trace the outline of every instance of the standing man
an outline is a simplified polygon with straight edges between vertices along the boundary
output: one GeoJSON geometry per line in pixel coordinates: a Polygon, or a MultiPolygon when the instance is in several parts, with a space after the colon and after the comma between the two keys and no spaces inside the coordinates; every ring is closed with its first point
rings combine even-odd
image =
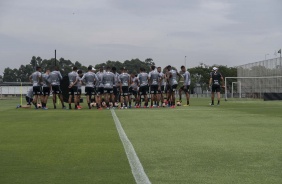
{"type": "Polygon", "coordinates": [[[116,70],[116,67],[112,67],[112,72],[115,76],[115,82],[113,86],[113,90],[114,100],[113,105],[115,108],[115,103],[119,101],[119,99],[118,101],[120,93],[119,88],[120,84],[118,83],[120,82],[119,79],[119,75],[116,70]]]}
{"type": "Polygon", "coordinates": [[[69,105],[69,109],[72,109],[71,105],[72,101],[72,98],[74,98],[75,109],[82,109],[78,107],[77,106],[77,102],[78,104],[77,97],[78,93],[77,82],[79,81],[78,78],[77,68],[78,67],[74,66],[72,72],[68,73],[69,81],[69,100],[68,98],[69,105]]]}
{"type": "Polygon", "coordinates": [[[165,88],[166,84],[166,81],[165,74],[162,72],[161,67],[158,67],[157,70],[159,73],[159,78],[161,86],[160,85],[160,90],[158,95],[159,97],[159,99],[163,105],[164,101],[164,95],[166,92],[165,88]]]}
{"type": "Polygon", "coordinates": [[[104,86],[102,82],[104,73],[103,68],[104,67],[100,67],[99,70],[100,71],[96,73],[96,75],[98,79],[98,81],[96,83],[96,93],[97,91],[96,99],[96,103],[97,109],[101,109],[99,110],[103,109],[101,107],[102,103],[101,105],[102,101],[102,96],[104,93],[104,86]]]}
{"type": "Polygon", "coordinates": [[[141,96],[143,95],[145,101],[144,106],[144,108],[147,108],[148,104],[148,97],[147,95],[149,90],[148,81],[148,73],[146,73],[144,68],[140,68],[140,72],[137,77],[138,78],[139,90],[139,102],[141,107],[141,96]]]}
{"type": "Polygon", "coordinates": [[[92,94],[94,97],[95,91],[94,86],[95,88],[95,82],[98,82],[98,79],[95,73],[93,73],[93,69],[92,66],[89,66],[88,68],[88,72],[84,74],[81,80],[84,81],[85,85],[85,93],[87,100],[88,108],[91,109],[90,102],[91,104],[91,98],[92,94]]]}
{"type": "Polygon", "coordinates": [[[156,70],[155,66],[151,66],[151,73],[150,71],[148,77],[151,89],[150,91],[151,95],[151,108],[152,108],[154,104],[154,106],[158,106],[159,108],[159,94],[158,96],[160,89],[160,75],[158,71],[156,70]]]}
{"type": "MultiPolygon", "coordinates": [[[[213,71],[210,74],[209,86],[211,87],[211,105],[214,106],[214,95],[215,91],[217,93],[217,97],[218,101],[217,105],[220,105],[220,86],[221,88],[220,82],[222,81],[223,84],[223,79],[224,81],[222,74],[218,72],[218,68],[217,67],[213,67],[213,71]]],[[[223,85],[222,87],[224,88],[225,86],[223,85]]]]}
{"type": "Polygon", "coordinates": [[[41,84],[40,84],[42,79],[41,68],[39,65],[37,68],[36,66],[36,71],[30,75],[29,79],[33,84],[33,93],[34,97],[33,99],[33,103],[36,109],[38,109],[37,104],[38,97],[40,100],[41,98],[42,92],[41,88],[41,84]]]}
{"type": "Polygon", "coordinates": [[[181,66],[181,70],[183,74],[182,75],[184,79],[184,83],[183,84],[182,89],[185,93],[186,95],[187,105],[185,106],[189,106],[189,97],[190,99],[189,93],[190,91],[189,90],[191,82],[191,80],[190,73],[186,70],[185,66],[181,66]]]}
{"type": "Polygon", "coordinates": [[[55,66],[53,71],[49,74],[49,81],[51,84],[53,96],[53,101],[54,109],[56,109],[56,96],[57,94],[61,102],[63,110],[64,109],[66,108],[64,104],[62,93],[60,86],[60,81],[62,80],[62,76],[59,70],[58,66],[55,66]]]}
{"type": "Polygon", "coordinates": [[[127,108],[128,102],[129,92],[130,76],[126,71],[126,69],[124,68],[122,68],[122,72],[119,76],[120,86],[121,104],[121,108],[126,108],[127,108]],[[124,107],[123,106],[124,104],[124,107]]]}
{"type": "Polygon", "coordinates": [[[50,69],[46,69],[46,70],[45,74],[42,74],[42,81],[43,91],[43,95],[41,100],[42,104],[42,109],[47,110],[48,108],[46,107],[48,99],[50,95],[51,85],[49,81],[49,79],[50,69]]]}
{"type": "Polygon", "coordinates": [[[103,87],[104,85],[105,100],[107,108],[108,110],[110,107],[109,102],[113,102],[114,98],[113,100],[113,86],[115,82],[115,75],[111,72],[110,71],[110,67],[108,67],[107,66],[106,71],[103,76],[102,79],[103,87]]]}
{"type": "Polygon", "coordinates": [[[169,81],[169,86],[168,99],[170,99],[171,100],[169,105],[173,108],[175,108],[175,92],[177,88],[178,84],[180,80],[181,75],[169,65],[167,67],[167,77],[169,81]],[[178,80],[177,78],[178,75],[178,80]]]}
{"type": "Polygon", "coordinates": [[[135,73],[131,73],[130,78],[130,84],[131,82],[129,89],[129,108],[131,108],[131,95],[135,96],[134,97],[135,103],[135,107],[138,107],[138,79],[136,74],[135,73]]]}

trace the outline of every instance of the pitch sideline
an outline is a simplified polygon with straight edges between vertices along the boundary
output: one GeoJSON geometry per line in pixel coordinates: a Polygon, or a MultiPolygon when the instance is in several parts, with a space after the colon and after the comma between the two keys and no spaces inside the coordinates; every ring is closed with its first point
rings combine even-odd
{"type": "Polygon", "coordinates": [[[132,173],[137,184],[151,184],[151,183],[143,168],[143,167],[136,153],[132,144],[131,143],[122,127],[122,126],[114,110],[112,109],[111,108],[111,113],[115,123],[120,138],[122,142],[128,159],[131,169],[132,173]]]}

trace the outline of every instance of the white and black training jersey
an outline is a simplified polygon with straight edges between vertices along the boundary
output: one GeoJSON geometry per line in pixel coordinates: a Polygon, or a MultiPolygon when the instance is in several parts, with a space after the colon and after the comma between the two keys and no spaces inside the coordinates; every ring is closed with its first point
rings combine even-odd
{"type": "Polygon", "coordinates": [[[42,86],[45,87],[49,87],[50,85],[49,79],[49,75],[47,74],[42,74],[42,86]]]}
{"type": "Polygon", "coordinates": [[[104,87],[102,80],[103,78],[104,72],[97,72],[96,75],[98,79],[98,81],[96,83],[96,87],[104,87]]]}
{"type": "Polygon", "coordinates": [[[33,88],[32,87],[28,89],[26,96],[30,98],[33,98],[33,88]]]}
{"type": "Polygon", "coordinates": [[[159,75],[159,79],[161,82],[161,86],[165,86],[166,84],[165,74],[162,72],[160,72],[159,75]]]}
{"type": "Polygon", "coordinates": [[[184,86],[190,86],[191,82],[191,79],[190,74],[187,70],[186,72],[182,74],[182,75],[184,79],[183,87],[184,86]]]}
{"type": "Polygon", "coordinates": [[[119,74],[118,73],[114,73],[115,77],[115,84],[112,86],[116,87],[119,86],[119,82],[120,82],[119,78],[119,74]]]}
{"type": "Polygon", "coordinates": [[[70,86],[71,85],[77,80],[78,74],[77,72],[73,71],[69,73],[68,72],[69,82],[70,86]]]}
{"type": "Polygon", "coordinates": [[[129,86],[130,75],[127,73],[123,73],[119,75],[119,79],[122,86],[129,86]]]}
{"type": "Polygon", "coordinates": [[[34,86],[41,86],[40,82],[42,75],[39,71],[37,71],[33,73],[32,72],[31,77],[30,75],[33,85],[34,86]]]}
{"type": "Polygon", "coordinates": [[[60,85],[60,81],[62,80],[62,76],[60,72],[61,71],[52,71],[49,75],[49,79],[48,79],[52,86],[53,85],[60,85]]]}
{"type": "Polygon", "coordinates": [[[137,77],[138,79],[138,83],[139,81],[140,86],[147,86],[148,84],[148,74],[144,72],[140,73],[139,73],[137,77]]]}
{"type": "Polygon", "coordinates": [[[96,81],[96,83],[98,82],[98,78],[95,73],[94,73],[90,71],[86,73],[85,73],[81,79],[83,81],[84,81],[86,87],[90,87],[94,88],[95,84],[96,81]]]}
{"type": "Polygon", "coordinates": [[[160,75],[158,71],[156,69],[154,70],[150,72],[149,71],[148,78],[150,79],[151,85],[159,85],[159,79],[160,75]]]}
{"type": "Polygon", "coordinates": [[[174,86],[172,85],[177,85],[178,84],[177,79],[177,71],[172,69],[172,70],[169,71],[169,74],[171,74],[171,77],[169,79],[169,85],[174,86]]]}
{"type": "Polygon", "coordinates": [[[103,74],[102,81],[104,88],[109,89],[113,88],[113,84],[115,83],[115,75],[111,72],[106,72],[103,74]]]}
{"type": "Polygon", "coordinates": [[[223,77],[221,73],[217,72],[211,72],[210,74],[210,78],[212,78],[212,84],[215,85],[220,85],[221,78],[223,77]]]}
{"type": "Polygon", "coordinates": [[[131,83],[130,87],[135,91],[137,91],[138,87],[138,78],[136,77],[131,77],[131,83]]]}

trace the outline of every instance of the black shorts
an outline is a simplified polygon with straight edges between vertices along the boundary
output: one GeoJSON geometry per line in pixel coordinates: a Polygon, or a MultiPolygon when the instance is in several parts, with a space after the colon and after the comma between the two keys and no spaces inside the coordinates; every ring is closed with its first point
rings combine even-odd
{"type": "Polygon", "coordinates": [[[212,92],[220,92],[220,85],[212,85],[212,92]]]}
{"type": "Polygon", "coordinates": [[[158,94],[159,93],[158,89],[158,85],[151,85],[150,92],[152,94],[158,94]]]}
{"type": "Polygon", "coordinates": [[[97,95],[101,95],[104,94],[104,87],[97,87],[96,91],[97,93],[97,95]]]}
{"type": "Polygon", "coordinates": [[[94,87],[85,87],[85,95],[87,96],[91,95],[95,95],[95,92],[94,87]]]}
{"type": "Polygon", "coordinates": [[[122,86],[122,91],[121,95],[124,96],[128,96],[129,94],[129,90],[128,86],[122,86]]]}
{"type": "Polygon", "coordinates": [[[116,97],[119,93],[119,88],[115,86],[113,88],[113,93],[116,97]]]}
{"type": "Polygon", "coordinates": [[[149,87],[147,86],[140,86],[139,89],[139,94],[142,95],[147,95],[149,90],[149,87]]]}
{"type": "Polygon", "coordinates": [[[50,87],[43,87],[43,95],[45,96],[49,96],[50,94],[50,87]]]}
{"type": "Polygon", "coordinates": [[[77,90],[77,95],[81,95],[82,93],[82,92],[81,88],[77,90]]]}
{"type": "Polygon", "coordinates": [[[42,93],[41,86],[33,86],[33,95],[42,95],[42,93]]]}
{"type": "Polygon", "coordinates": [[[132,87],[129,87],[129,95],[135,95],[133,96],[137,95],[137,91],[135,89],[134,91],[132,87]]]}
{"type": "Polygon", "coordinates": [[[26,95],[26,99],[27,105],[31,105],[31,103],[33,100],[33,99],[27,96],[26,95]]]}
{"type": "Polygon", "coordinates": [[[186,93],[190,93],[189,92],[190,85],[187,85],[185,90],[184,86],[183,85],[180,89],[186,93]]]}
{"type": "Polygon", "coordinates": [[[169,92],[175,92],[177,88],[177,84],[173,84],[175,85],[170,86],[169,92]]]}
{"type": "Polygon", "coordinates": [[[113,93],[113,88],[104,88],[104,93],[111,94],[113,93]]]}
{"type": "Polygon", "coordinates": [[[73,87],[69,88],[69,95],[74,95],[72,96],[77,95],[78,95],[78,90],[77,86],[71,86],[73,87]]]}
{"type": "Polygon", "coordinates": [[[55,94],[62,94],[62,91],[59,85],[52,85],[52,93],[55,94]]]}
{"type": "Polygon", "coordinates": [[[165,86],[163,84],[160,89],[159,93],[162,94],[166,93],[165,88],[165,86]]]}

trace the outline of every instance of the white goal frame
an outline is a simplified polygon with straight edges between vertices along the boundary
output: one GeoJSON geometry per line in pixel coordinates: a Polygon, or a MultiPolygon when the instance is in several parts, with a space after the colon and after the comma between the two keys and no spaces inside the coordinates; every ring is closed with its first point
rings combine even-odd
{"type": "MultiPolygon", "coordinates": [[[[227,79],[264,79],[275,78],[273,79],[278,78],[282,78],[282,76],[264,76],[262,77],[225,77],[225,100],[227,100],[227,79]]],[[[236,83],[240,83],[239,86],[239,98],[241,98],[241,82],[239,81],[240,82],[236,81],[238,82],[232,82],[232,97],[233,95],[233,84],[236,83]]],[[[282,87],[282,84],[281,85],[282,87]]]]}

